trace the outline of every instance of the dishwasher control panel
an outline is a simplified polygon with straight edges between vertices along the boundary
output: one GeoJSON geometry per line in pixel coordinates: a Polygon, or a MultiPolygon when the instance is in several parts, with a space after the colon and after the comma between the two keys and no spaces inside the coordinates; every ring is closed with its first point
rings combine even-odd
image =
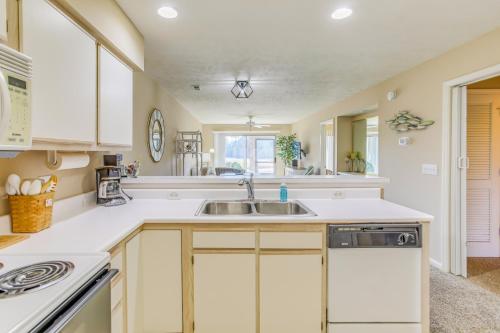
{"type": "Polygon", "coordinates": [[[350,225],[329,225],[329,248],[419,248],[422,246],[421,241],[421,224],[352,224],[350,225]]]}

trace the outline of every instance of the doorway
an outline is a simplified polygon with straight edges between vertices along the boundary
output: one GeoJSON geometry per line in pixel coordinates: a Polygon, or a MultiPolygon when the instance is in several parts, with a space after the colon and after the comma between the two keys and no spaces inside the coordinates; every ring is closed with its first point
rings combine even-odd
{"type": "Polygon", "coordinates": [[[378,175],[379,171],[379,118],[375,111],[371,110],[372,111],[349,115],[336,116],[336,140],[336,169],[338,174],[349,175],[378,175]]]}
{"type": "Polygon", "coordinates": [[[450,268],[451,272],[477,281],[481,284],[485,282],[494,288],[500,286],[500,76],[479,81],[465,82],[461,85],[451,87],[450,158],[450,193],[450,268]],[[497,281],[487,274],[495,271],[497,276],[497,281]]]}
{"type": "Polygon", "coordinates": [[[466,252],[467,260],[465,276],[488,289],[500,293],[500,76],[467,86],[467,118],[466,122],[467,142],[467,165],[465,197],[466,211],[466,252]]]}

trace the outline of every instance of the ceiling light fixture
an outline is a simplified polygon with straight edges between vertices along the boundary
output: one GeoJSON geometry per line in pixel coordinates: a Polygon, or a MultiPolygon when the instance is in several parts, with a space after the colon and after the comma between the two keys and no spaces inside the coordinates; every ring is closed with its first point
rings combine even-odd
{"type": "Polygon", "coordinates": [[[162,7],[158,9],[158,15],[159,15],[164,18],[168,19],[172,19],[177,17],[178,15],[178,11],[171,7],[162,7]]]}
{"type": "Polygon", "coordinates": [[[248,98],[253,94],[253,90],[251,86],[250,85],[249,81],[236,81],[235,85],[234,86],[231,91],[235,98],[239,99],[248,98]]]}
{"type": "Polygon", "coordinates": [[[353,12],[352,9],[348,8],[338,8],[331,14],[332,19],[339,20],[344,19],[352,15],[353,12]]]}

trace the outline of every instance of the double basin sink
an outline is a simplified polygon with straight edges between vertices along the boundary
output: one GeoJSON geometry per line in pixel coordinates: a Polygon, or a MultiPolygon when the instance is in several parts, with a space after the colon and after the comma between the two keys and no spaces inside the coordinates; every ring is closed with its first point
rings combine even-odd
{"type": "Polygon", "coordinates": [[[240,201],[219,200],[207,200],[201,206],[197,213],[198,216],[229,216],[233,215],[244,216],[297,216],[306,217],[315,216],[317,215],[299,201],[294,200],[285,202],[270,200],[240,201]]]}

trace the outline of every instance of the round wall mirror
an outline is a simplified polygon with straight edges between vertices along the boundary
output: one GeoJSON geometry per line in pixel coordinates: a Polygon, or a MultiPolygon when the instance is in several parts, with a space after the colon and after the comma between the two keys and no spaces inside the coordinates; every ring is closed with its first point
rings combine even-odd
{"type": "Polygon", "coordinates": [[[152,158],[154,162],[159,162],[163,156],[165,143],[165,129],[164,120],[162,114],[159,109],[154,109],[151,113],[149,120],[149,131],[148,142],[150,153],[152,158]]]}

